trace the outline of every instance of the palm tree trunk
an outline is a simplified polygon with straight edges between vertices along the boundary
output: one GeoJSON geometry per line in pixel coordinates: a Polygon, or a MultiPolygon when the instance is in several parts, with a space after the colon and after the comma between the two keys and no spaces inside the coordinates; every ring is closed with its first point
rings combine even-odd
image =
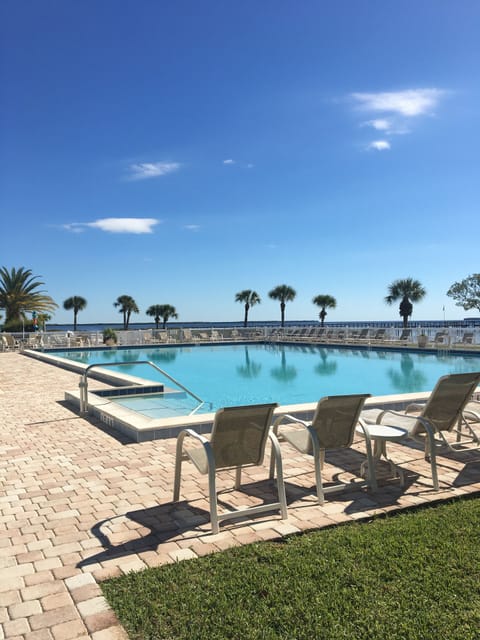
{"type": "Polygon", "coordinates": [[[281,306],[281,324],[282,328],[284,327],[285,317],[285,304],[283,301],[280,306],[281,306]]]}
{"type": "Polygon", "coordinates": [[[73,330],[76,331],[77,329],[77,312],[78,311],[74,310],[74,323],[73,330]]]}
{"type": "Polygon", "coordinates": [[[248,315],[249,307],[248,303],[246,304],[245,305],[244,323],[244,327],[247,327],[248,321],[248,315]]]}

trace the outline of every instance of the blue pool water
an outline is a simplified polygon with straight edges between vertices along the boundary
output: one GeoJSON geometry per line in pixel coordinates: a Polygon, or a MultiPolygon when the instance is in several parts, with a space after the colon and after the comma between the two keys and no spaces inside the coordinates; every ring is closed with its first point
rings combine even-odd
{"type": "MultiPolygon", "coordinates": [[[[369,349],[329,348],[320,346],[247,344],[230,345],[205,345],[98,351],[75,351],[55,353],[56,356],[88,364],[149,360],[166,371],[207,403],[205,411],[226,406],[267,402],[277,402],[282,405],[315,402],[322,396],[331,394],[368,393],[375,395],[397,394],[432,390],[440,375],[480,370],[480,355],[460,355],[369,349]]],[[[153,417],[163,417],[184,411],[176,405],[170,414],[163,408],[156,413],[154,397],[150,397],[147,404],[147,398],[123,398],[120,403],[153,417]]],[[[162,382],[166,379],[148,365],[136,364],[117,367],[119,372],[162,382]]],[[[185,400],[193,408],[196,403],[185,400]]]]}

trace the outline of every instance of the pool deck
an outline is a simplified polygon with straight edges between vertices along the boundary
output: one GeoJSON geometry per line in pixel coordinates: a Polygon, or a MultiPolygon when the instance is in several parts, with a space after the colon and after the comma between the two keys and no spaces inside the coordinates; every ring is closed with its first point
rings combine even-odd
{"type": "MultiPolygon", "coordinates": [[[[375,494],[358,487],[327,497],[323,508],[314,502],[312,461],[281,443],[290,516],[285,522],[274,512],[251,521],[233,521],[222,526],[220,534],[211,535],[207,517],[207,477],[197,475],[189,463],[185,463],[180,504],[172,504],[175,439],[133,443],[94,419],[81,417],[64,403],[64,391],[78,386],[78,375],[13,352],[0,353],[0,639],[65,640],[76,638],[115,640],[127,637],[100,592],[99,581],[122,573],[196,557],[235,546],[357,520],[459,496],[480,493],[480,452],[438,457],[440,491],[433,491],[429,469],[420,450],[388,443],[389,454],[407,473],[406,487],[387,477],[388,465],[379,465],[379,489],[375,494]]],[[[244,471],[246,493],[230,492],[222,496],[233,504],[253,505],[274,493],[268,477],[268,456],[264,467],[244,471]]],[[[363,441],[359,440],[353,450],[327,457],[326,475],[352,479],[365,457],[363,441]]],[[[222,474],[219,489],[233,487],[233,474],[222,474]]],[[[101,382],[91,381],[92,388],[102,388],[101,382]]]]}

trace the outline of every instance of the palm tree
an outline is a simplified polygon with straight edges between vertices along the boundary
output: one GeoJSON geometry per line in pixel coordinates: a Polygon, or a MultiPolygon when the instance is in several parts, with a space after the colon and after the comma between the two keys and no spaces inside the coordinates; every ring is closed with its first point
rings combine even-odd
{"type": "Polygon", "coordinates": [[[387,304],[391,304],[396,301],[401,300],[399,307],[399,313],[403,320],[403,326],[405,329],[408,325],[408,318],[412,315],[413,309],[413,302],[417,302],[423,299],[426,294],[426,290],[419,281],[411,278],[399,279],[390,284],[388,288],[389,294],[385,297],[385,301],[387,304]]]}
{"type": "Polygon", "coordinates": [[[78,312],[84,310],[87,305],[87,300],[80,296],[73,296],[63,301],[63,308],[66,310],[72,310],[73,308],[74,315],[73,330],[76,331],[77,329],[77,316],[78,312]]]}
{"type": "Polygon", "coordinates": [[[268,294],[270,298],[280,301],[281,317],[281,326],[284,327],[285,315],[285,310],[286,302],[293,301],[296,296],[296,291],[291,287],[287,285],[283,284],[276,287],[272,290],[268,294]]]}
{"type": "Polygon", "coordinates": [[[321,321],[321,325],[323,328],[325,318],[327,314],[326,308],[336,308],[337,304],[336,300],[333,296],[327,294],[319,295],[313,298],[312,303],[322,308],[320,312],[319,311],[319,316],[321,321]]]}
{"type": "Polygon", "coordinates": [[[257,292],[252,290],[247,289],[237,293],[235,299],[236,302],[244,303],[245,312],[244,319],[244,327],[247,327],[248,321],[248,314],[250,307],[260,303],[261,299],[257,292]]]}
{"type": "Polygon", "coordinates": [[[135,301],[131,296],[125,295],[119,296],[114,304],[115,307],[119,307],[119,312],[123,314],[123,320],[124,330],[128,329],[131,313],[139,313],[138,307],[135,301]]]}
{"type": "Polygon", "coordinates": [[[21,267],[17,269],[13,268],[9,270],[5,267],[0,267],[0,308],[5,309],[5,327],[11,327],[22,322],[25,318],[25,312],[30,311],[35,311],[39,313],[54,311],[58,306],[50,296],[46,294],[44,290],[37,289],[45,283],[40,281],[38,276],[34,276],[31,270],[21,267]]]}
{"type": "Polygon", "coordinates": [[[146,314],[153,317],[156,324],[156,329],[158,329],[160,320],[161,318],[163,321],[163,328],[166,329],[166,324],[170,318],[178,318],[178,315],[176,311],[175,307],[168,304],[158,305],[159,304],[150,306],[147,310],[146,314]]]}
{"type": "Polygon", "coordinates": [[[161,305],[156,304],[158,305],[151,305],[146,311],[146,315],[148,315],[154,318],[155,326],[156,324],[156,329],[159,329],[159,325],[161,318],[161,305]]]}

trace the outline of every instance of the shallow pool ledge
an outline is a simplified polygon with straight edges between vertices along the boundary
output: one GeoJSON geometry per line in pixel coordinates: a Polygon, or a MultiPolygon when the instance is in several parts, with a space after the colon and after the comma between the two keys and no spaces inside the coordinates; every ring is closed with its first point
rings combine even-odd
{"type": "MultiPolygon", "coordinates": [[[[88,397],[88,414],[96,418],[108,427],[120,433],[135,442],[143,442],[151,440],[177,437],[181,430],[192,427],[201,434],[211,433],[215,412],[165,418],[149,418],[137,412],[122,406],[105,398],[89,392],[88,397]]],[[[371,397],[365,403],[365,408],[388,408],[394,410],[402,409],[412,402],[424,402],[429,398],[430,392],[390,395],[371,397]]],[[[317,402],[300,404],[279,406],[274,412],[275,416],[286,413],[294,413],[296,417],[307,420],[312,418],[317,402]]],[[[65,391],[65,402],[80,410],[80,390],[65,391]]]]}

